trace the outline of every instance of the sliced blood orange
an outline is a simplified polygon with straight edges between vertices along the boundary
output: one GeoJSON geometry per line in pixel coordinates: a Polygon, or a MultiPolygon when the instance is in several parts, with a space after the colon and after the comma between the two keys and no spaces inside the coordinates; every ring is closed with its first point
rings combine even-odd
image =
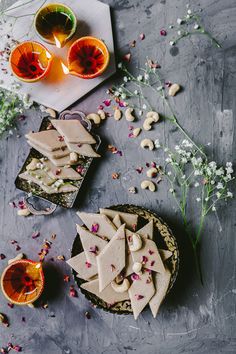
{"type": "Polygon", "coordinates": [[[107,48],[104,42],[95,37],[87,36],[88,37],[83,37],[75,41],[70,48],[68,54],[68,65],[70,73],[81,78],[86,79],[91,79],[100,76],[106,69],[109,63],[110,56],[107,48]]]}
{"type": "Polygon", "coordinates": [[[7,300],[14,304],[20,305],[24,305],[32,303],[36,301],[42,293],[44,286],[44,276],[41,263],[25,259],[26,260],[22,260],[16,261],[10,264],[4,271],[1,278],[1,288],[7,300]]]}

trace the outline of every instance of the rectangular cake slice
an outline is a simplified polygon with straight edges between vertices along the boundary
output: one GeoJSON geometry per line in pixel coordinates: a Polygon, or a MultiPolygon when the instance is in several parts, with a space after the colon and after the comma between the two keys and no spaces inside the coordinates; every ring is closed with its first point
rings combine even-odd
{"type": "Polygon", "coordinates": [[[80,237],[81,242],[87,259],[91,264],[96,265],[97,265],[97,261],[96,259],[97,257],[107,244],[107,241],[98,236],[77,224],[76,227],[77,227],[77,231],[80,237]]]}
{"type": "Polygon", "coordinates": [[[108,239],[110,239],[115,235],[117,230],[115,226],[113,224],[105,215],[93,213],[78,212],[77,214],[86,226],[91,232],[95,232],[98,236],[105,237],[108,239]]]}
{"type": "Polygon", "coordinates": [[[58,120],[52,119],[51,122],[60,134],[60,135],[64,137],[65,141],[68,143],[79,143],[83,144],[85,143],[90,144],[94,144],[97,142],[96,141],[93,137],[85,128],[80,122],[79,120],[58,120]]]}
{"type": "Polygon", "coordinates": [[[56,130],[52,129],[50,130],[46,130],[38,132],[32,133],[34,132],[30,132],[27,134],[25,136],[28,140],[45,150],[49,152],[52,152],[59,149],[66,148],[66,144],[64,140],[56,130]]]}
{"type": "Polygon", "coordinates": [[[118,302],[127,300],[129,299],[129,295],[127,291],[122,293],[117,293],[119,292],[114,291],[110,284],[100,292],[99,291],[99,280],[97,279],[82,284],[81,287],[82,288],[94,294],[100,298],[107,303],[112,305],[118,302]]]}
{"type": "Polygon", "coordinates": [[[88,280],[97,274],[97,266],[93,265],[87,261],[86,256],[84,252],[83,252],[79,254],[71,258],[72,259],[67,260],[67,264],[69,264],[78,274],[79,278],[86,280],[88,280]]]}
{"type": "Polygon", "coordinates": [[[156,318],[159,308],[165,297],[168,289],[171,277],[171,275],[170,271],[166,268],[164,273],[162,274],[158,273],[154,273],[153,275],[153,279],[155,287],[155,293],[153,297],[151,299],[149,303],[150,308],[152,312],[154,318],[156,318]]]}
{"type": "Polygon", "coordinates": [[[125,266],[125,224],[123,224],[117,231],[109,243],[105,246],[101,252],[97,257],[98,276],[99,282],[99,291],[102,291],[106,286],[112,282],[115,278],[122,270],[125,266]]]}

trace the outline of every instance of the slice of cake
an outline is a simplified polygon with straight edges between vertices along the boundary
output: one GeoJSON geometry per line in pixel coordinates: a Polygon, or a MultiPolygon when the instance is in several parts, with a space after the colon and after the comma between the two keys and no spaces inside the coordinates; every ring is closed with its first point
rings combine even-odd
{"type": "Polygon", "coordinates": [[[86,144],[94,144],[97,142],[96,141],[93,137],[84,127],[80,122],[79,120],[58,120],[52,119],[51,122],[60,134],[60,135],[64,137],[65,141],[68,143],[72,143],[79,144],[77,143],[86,144]]]}

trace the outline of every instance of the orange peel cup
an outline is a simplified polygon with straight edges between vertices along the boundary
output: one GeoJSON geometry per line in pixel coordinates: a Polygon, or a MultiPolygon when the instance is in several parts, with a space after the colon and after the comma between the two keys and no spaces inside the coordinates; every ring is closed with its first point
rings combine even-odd
{"type": "Polygon", "coordinates": [[[45,282],[44,275],[42,268],[42,263],[29,260],[25,259],[11,263],[3,272],[1,278],[1,288],[4,295],[8,301],[14,304],[19,305],[25,305],[30,304],[34,302],[39,298],[42,293],[44,289],[45,282]]]}
{"type": "Polygon", "coordinates": [[[84,79],[92,79],[97,77],[101,75],[106,69],[109,63],[110,57],[109,51],[103,41],[95,37],[89,36],[85,36],[87,37],[82,37],[75,41],[71,46],[69,50],[67,60],[69,73],[84,79]]]}
{"type": "Polygon", "coordinates": [[[12,51],[10,55],[9,61],[11,69],[13,73],[19,80],[30,83],[36,82],[46,77],[51,67],[52,60],[52,56],[45,46],[38,42],[32,41],[24,41],[15,47],[12,51]]]}

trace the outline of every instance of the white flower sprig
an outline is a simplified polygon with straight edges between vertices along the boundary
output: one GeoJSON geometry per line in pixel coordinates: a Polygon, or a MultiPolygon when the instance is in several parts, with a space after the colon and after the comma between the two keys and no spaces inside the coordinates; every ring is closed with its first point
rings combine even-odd
{"type": "Polygon", "coordinates": [[[33,103],[30,99],[28,95],[23,95],[25,96],[21,97],[15,92],[2,89],[0,89],[0,137],[8,130],[15,125],[17,117],[21,116],[25,110],[31,107],[33,103]]]}
{"type": "Polygon", "coordinates": [[[187,5],[187,12],[185,16],[182,17],[184,18],[179,18],[176,20],[177,26],[172,25],[168,27],[172,29],[177,29],[177,36],[168,43],[172,46],[173,46],[177,44],[180,40],[186,37],[194,35],[204,35],[210,39],[213,45],[219,48],[221,48],[221,46],[219,42],[203,27],[201,19],[198,13],[193,11],[187,5]]]}
{"type": "Polygon", "coordinates": [[[169,182],[170,186],[169,192],[172,194],[181,213],[184,225],[192,245],[195,257],[197,268],[202,281],[202,278],[197,250],[203,230],[205,218],[210,211],[216,211],[216,207],[222,200],[226,202],[229,199],[233,198],[233,194],[228,187],[229,183],[235,178],[232,176],[233,172],[232,162],[227,162],[225,166],[218,166],[215,161],[208,161],[207,157],[203,157],[193,145],[190,141],[184,140],[172,150],[161,145],[158,139],[155,142],[156,148],[163,148],[167,156],[165,160],[165,167],[163,172],[169,182]],[[190,225],[188,210],[187,206],[192,194],[197,203],[195,208],[199,210],[199,221],[195,230],[190,225]]]}

